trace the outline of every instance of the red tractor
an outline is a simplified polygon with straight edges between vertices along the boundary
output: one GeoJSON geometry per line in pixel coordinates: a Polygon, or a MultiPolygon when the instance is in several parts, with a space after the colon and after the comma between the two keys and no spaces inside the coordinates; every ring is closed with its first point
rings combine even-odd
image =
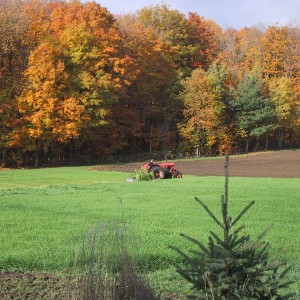
{"type": "Polygon", "coordinates": [[[152,160],[150,162],[142,166],[142,168],[146,170],[148,172],[153,172],[154,177],[155,179],[174,178],[182,178],[182,173],[177,170],[174,162],[170,162],[160,163],[156,164],[155,162],[154,164],[152,160]]]}

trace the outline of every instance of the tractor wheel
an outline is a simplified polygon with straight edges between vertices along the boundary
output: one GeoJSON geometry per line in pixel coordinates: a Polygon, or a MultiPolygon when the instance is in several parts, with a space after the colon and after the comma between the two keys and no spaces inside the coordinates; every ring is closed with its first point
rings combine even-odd
{"type": "Polygon", "coordinates": [[[182,173],[178,171],[177,171],[173,174],[173,178],[182,178],[182,173]]]}
{"type": "Polygon", "coordinates": [[[165,177],[165,173],[163,169],[164,168],[162,168],[159,166],[154,166],[148,171],[153,172],[154,178],[157,179],[163,179],[165,177]]]}

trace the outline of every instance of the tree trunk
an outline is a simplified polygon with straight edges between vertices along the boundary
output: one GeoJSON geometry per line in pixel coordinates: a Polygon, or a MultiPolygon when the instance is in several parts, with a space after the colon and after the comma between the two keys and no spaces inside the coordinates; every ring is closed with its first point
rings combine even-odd
{"type": "Polygon", "coordinates": [[[36,145],[35,154],[34,167],[37,168],[39,167],[39,156],[40,140],[38,139],[36,139],[36,145]]]}
{"type": "MultiPolygon", "coordinates": [[[[3,83],[3,76],[0,76],[0,92],[2,92],[4,88],[3,83]]],[[[2,56],[0,56],[0,68],[1,70],[4,66],[2,56]]]]}
{"type": "Polygon", "coordinates": [[[247,136],[245,149],[245,153],[248,154],[249,150],[249,137],[247,136]]]}
{"type": "Polygon", "coordinates": [[[268,150],[269,141],[269,137],[267,133],[266,135],[266,139],[265,150],[268,150]]]}
{"type": "Polygon", "coordinates": [[[5,161],[5,150],[3,150],[2,153],[2,162],[1,167],[4,167],[6,162],[5,161]]]}
{"type": "Polygon", "coordinates": [[[278,131],[278,142],[277,140],[278,148],[281,149],[282,148],[283,134],[283,130],[280,128],[278,131]]]}
{"type": "Polygon", "coordinates": [[[199,143],[195,150],[195,155],[197,158],[201,157],[201,140],[199,140],[199,143]]]}
{"type": "Polygon", "coordinates": [[[152,139],[153,129],[151,124],[150,129],[150,134],[149,149],[149,153],[152,153],[152,139]]]}
{"type": "Polygon", "coordinates": [[[70,166],[74,165],[75,161],[74,163],[74,141],[72,138],[69,143],[69,164],[70,166]]]}
{"type": "Polygon", "coordinates": [[[48,146],[47,153],[47,163],[48,165],[52,165],[53,157],[52,149],[51,144],[48,146]]]}

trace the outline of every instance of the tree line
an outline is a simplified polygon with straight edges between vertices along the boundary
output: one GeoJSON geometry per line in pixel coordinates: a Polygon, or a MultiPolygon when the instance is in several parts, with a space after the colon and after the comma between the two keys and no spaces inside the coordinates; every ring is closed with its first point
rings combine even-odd
{"type": "Polygon", "coordinates": [[[283,147],[295,147],[300,145],[300,27],[291,25],[282,27],[223,29],[214,22],[194,13],[186,15],[171,9],[165,4],[146,7],[131,14],[113,15],[104,7],[94,2],[43,0],[1,0],[0,5],[0,143],[2,165],[52,165],[75,161],[83,163],[97,162],[118,155],[137,157],[139,153],[159,153],[177,156],[198,156],[242,153],[259,149],[279,149],[283,147]]]}

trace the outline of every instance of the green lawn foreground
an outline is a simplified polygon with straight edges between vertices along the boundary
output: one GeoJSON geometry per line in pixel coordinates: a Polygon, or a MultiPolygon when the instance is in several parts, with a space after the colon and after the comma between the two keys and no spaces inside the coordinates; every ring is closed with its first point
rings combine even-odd
{"type": "MultiPolygon", "coordinates": [[[[175,245],[183,249],[189,249],[189,244],[179,236],[181,232],[206,242],[209,230],[217,228],[211,219],[194,200],[195,195],[205,202],[213,212],[220,216],[220,197],[224,190],[224,177],[207,177],[185,176],[181,179],[159,180],[130,183],[125,180],[133,174],[117,172],[105,172],[76,167],[26,170],[12,170],[0,172],[0,270],[12,270],[58,272],[64,271],[68,266],[71,253],[82,245],[83,235],[94,226],[103,226],[111,222],[125,220],[128,225],[139,237],[139,251],[147,272],[157,272],[171,268],[169,263],[177,259],[177,255],[168,249],[168,245],[175,245]]],[[[267,237],[272,246],[272,252],[283,254],[288,261],[295,264],[293,271],[298,279],[300,271],[299,253],[300,247],[299,235],[300,221],[299,215],[300,209],[299,193],[300,179],[242,178],[229,178],[229,211],[233,217],[251,200],[256,200],[254,207],[241,219],[241,223],[246,225],[246,232],[255,237],[270,224],[274,225],[267,237]],[[291,244],[291,248],[286,248],[291,244]]]]}

